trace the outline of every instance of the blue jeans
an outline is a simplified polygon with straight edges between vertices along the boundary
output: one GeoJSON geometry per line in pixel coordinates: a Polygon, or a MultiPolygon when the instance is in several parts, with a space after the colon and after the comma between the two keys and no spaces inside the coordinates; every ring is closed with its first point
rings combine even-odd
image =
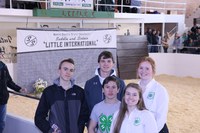
{"type": "Polygon", "coordinates": [[[5,128],[6,114],[6,108],[7,108],[6,104],[4,105],[0,105],[0,133],[3,133],[3,129],[5,128]]]}

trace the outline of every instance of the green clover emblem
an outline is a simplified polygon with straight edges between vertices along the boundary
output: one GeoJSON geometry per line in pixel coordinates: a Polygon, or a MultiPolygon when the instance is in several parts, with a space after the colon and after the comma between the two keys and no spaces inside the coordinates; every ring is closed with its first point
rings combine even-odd
{"type": "Polygon", "coordinates": [[[112,121],[113,116],[111,115],[107,117],[106,115],[102,114],[100,117],[100,126],[99,126],[101,131],[104,132],[109,133],[110,131],[110,129],[112,121]]]}
{"type": "Polygon", "coordinates": [[[140,125],[140,118],[138,116],[136,119],[135,117],[134,124],[136,126],[140,125]]]}
{"type": "Polygon", "coordinates": [[[156,92],[149,92],[147,98],[151,100],[154,99],[155,93],[156,92]]]}

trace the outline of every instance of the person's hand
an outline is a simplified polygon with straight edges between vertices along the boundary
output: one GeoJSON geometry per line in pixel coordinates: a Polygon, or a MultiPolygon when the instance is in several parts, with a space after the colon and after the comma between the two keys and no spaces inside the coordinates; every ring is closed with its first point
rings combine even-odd
{"type": "Polygon", "coordinates": [[[28,92],[26,88],[22,88],[21,90],[20,88],[20,93],[22,93],[26,94],[28,92]]]}

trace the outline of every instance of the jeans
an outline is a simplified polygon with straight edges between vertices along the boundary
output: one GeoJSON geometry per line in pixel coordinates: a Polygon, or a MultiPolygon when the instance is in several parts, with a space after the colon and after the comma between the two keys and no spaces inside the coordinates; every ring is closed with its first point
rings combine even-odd
{"type": "Polygon", "coordinates": [[[0,105],[0,133],[3,133],[3,129],[5,128],[6,114],[6,108],[7,108],[6,104],[4,105],[0,105]]]}
{"type": "Polygon", "coordinates": [[[169,133],[169,131],[167,126],[166,123],[159,133],[169,133]]]}

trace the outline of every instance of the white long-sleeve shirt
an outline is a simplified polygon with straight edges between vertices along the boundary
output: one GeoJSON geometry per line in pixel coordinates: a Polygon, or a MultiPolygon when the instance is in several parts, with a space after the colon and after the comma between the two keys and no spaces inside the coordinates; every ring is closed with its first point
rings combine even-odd
{"type": "MultiPolygon", "coordinates": [[[[152,133],[158,133],[158,131],[157,127],[156,122],[152,113],[147,110],[141,110],[135,109],[129,114],[131,115],[126,114],[121,126],[120,133],[152,133]]],[[[116,111],[114,114],[110,130],[110,133],[112,133],[114,132],[114,128],[115,126],[116,120],[118,116],[119,111],[116,111]]]]}
{"type": "MultiPolygon", "coordinates": [[[[147,84],[145,92],[143,93],[143,97],[146,108],[153,113],[157,124],[158,130],[159,132],[164,126],[164,125],[167,121],[168,106],[169,100],[168,94],[165,88],[159,83],[153,79],[147,84]]],[[[139,80],[139,84],[140,86],[140,82],[139,80]]]]}

